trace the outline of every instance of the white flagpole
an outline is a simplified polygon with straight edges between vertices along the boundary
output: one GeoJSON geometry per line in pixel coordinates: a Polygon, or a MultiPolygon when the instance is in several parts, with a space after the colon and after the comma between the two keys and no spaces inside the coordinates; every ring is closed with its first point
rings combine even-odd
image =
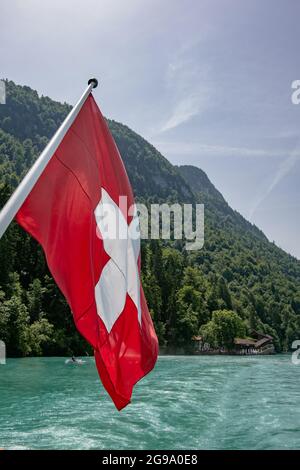
{"type": "Polygon", "coordinates": [[[88,86],[77,103],[72,109],[43,151],[23,179],[10,198],[0,212],[0,239],[13,219],[41,175],[50,160],[56,151],[61,142],[77,116],[92,89],[97,87],[98,82],[94,77],[88,81],[88,86]]]}

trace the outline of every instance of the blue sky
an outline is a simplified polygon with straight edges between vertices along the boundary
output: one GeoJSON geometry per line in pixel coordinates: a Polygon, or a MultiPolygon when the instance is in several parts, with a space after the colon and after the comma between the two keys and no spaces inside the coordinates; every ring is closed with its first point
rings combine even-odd
{"type": "Polygon", "coordinates": [[[126,124],[149,140],[174,164],[193,164],[202,168],[231,205],[264,230],[269,239],[299,258],[300,202],[299,196],[300,162],[300,105],[291,104],[291,82],[300,78],[299,50],[300,36],[299,20],[300,4],[297,0],[128,0],[124,1],[104,0],[43,0],[2,0],[0,6],[0,39],[1,75],[22,84],[26,84],[55,99],[74,103],[85,86],[88,77],[95,76],[100,79],[100,86],[95,92],[95,96],[104,114],[126,124]]]}

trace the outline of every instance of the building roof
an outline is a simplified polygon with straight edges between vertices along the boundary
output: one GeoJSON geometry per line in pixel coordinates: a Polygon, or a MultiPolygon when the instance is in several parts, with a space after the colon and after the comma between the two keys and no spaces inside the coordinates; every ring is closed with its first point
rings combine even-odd
{"type": "Polygon", "coordinates": [[[202,341],[203,337],[202,339],[202,336],[193,336],[192,339],[194,341],[202,341]]]}
{"type": "Polygon", "coordinates": [[[260,331],[258,331],[254,329],[252,329],[251,334],[250,332],[251,336],[257,337],[258,340],[265,338],[268,338],[272,340],[273,338],[273,337],[260,331]]]}
{"type": "Polygon", "coordinates": [[[235,337],[234,342],[236,345],[251,346],[254,346],[255,344],[255,340],[251,339],[236,338],[235,337]]]}
{"type": "Polygon", "coordinates": [[[272,336],[271,338],[268,334],[268,337],[265,337],[259,340],[255,343],[255,347],[258,348],[272,341],[272,336]]]}

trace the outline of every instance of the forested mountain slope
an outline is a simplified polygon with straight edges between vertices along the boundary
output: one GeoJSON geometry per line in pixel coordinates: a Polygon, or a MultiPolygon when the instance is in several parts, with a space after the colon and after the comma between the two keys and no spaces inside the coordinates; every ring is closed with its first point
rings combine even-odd
{"type": "MultiPolygon", "coordinates": [[[[147,299],[156,325],[161,345],[190,347],[192,335],[207,331],[204,326],[212,327],[212,337],[217,327],[211,320],[214,311],[221,311],[230,338],[236,335],[248,335],[252,327],[273,335],[278,349],[288,349],[293,339],[300,338],[300,263],[268,241],[262,232],[230,207],[202,170],[190,166],[174,167],[150,144],[126,126],[116,122],[107,120],[124,161],[137,198],[146,202],[200,202],[205,204],[205,242],[202,250],[187,253],[182,242],[147,241],[143,243],[143,282],[147,299]]],[[[0,339],[6,341],[9,355],[58,354],[84,353],[90,349],[75,331],[69,309],[48,272],[41,249],[14,222],[0,242],[0,339]]],[[[4,204],[15,186],[31,165],[70,109],[69,105],[56,102],[47,97],[41,97],[28,87],[21,87],[7,80],[7,105],[0,105],[0,206],[4,204]]],[[[222,344],[222,334],[211,339],[217,346],[222,344]]]]}

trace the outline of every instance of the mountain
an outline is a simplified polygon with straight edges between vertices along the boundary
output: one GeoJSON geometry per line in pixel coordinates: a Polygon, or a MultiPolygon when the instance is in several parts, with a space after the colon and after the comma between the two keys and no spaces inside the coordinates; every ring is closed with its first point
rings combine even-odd
{"type": "Polygon", "coordinates": [[[231,222],[235,229],[247,230],[259,238],[266,240],[266,238],[262,231],[260,230],[254,225],[249,222],[236,211],[231,208],[225,200],[221,193],[215,188],[204,171],[194,166],[188,165],[178,166],[178,171],[189,185],[193,192],[197,202],[203,202],[205,205],[206,211],[208,211],[211,217],[221,218],[225,216],[227,217],[227,222],[231,222]]]}
{"type": "MultiPolygon", "coordinates": [[[[0,121],[1,143],[6,145],[7,157],[7,164],[12,163],[18,177],[25,172],[33,159],[27,157],[29,152],[35,158],[44,147],[47,141],[54,133],[71,109],[69,105],[56,102],[47,97],[39,97],[37,92],[26,86],[22,87],[16,85],[10,81],[6,81],[7,99],[7,104],[0,107],[0,121]],[[18,149],[17,153],[22,155],[21,161],[13,163],[16,159],[14,145],[25,142],[25,149],[18,149]],[[27,155],[23,157],[24,150],[27,150],[27,155]]],[[[188,185],[168,160],[163,157],[153,146],[126,126],[112,120],[107,120],[124,161],[129,175],[133,175],[132,184],[136,194],[144,198],[156,196],[160,200],[181,200],[187,202],[192,202],[193,198],[192,192],[188,185]]],[[[5,168],[2,173],[5,179],[5,168]]],[[[2,160],[4,151],[2,146],[2,160]]]]}
{"type": "MultiPolygon", "coordinates": [[[[137,199],[147,203],[158,202],[203,203],[205,207],[205,242],[202,250],[187,252],[182,241],[144,241],[142,248],[142,279],[149,307],[153,317],[161,345],[168,348],[177,347],[190,350],[192,336],[213,330],[214,312],[224,317],[224,324],[231,339],[237,334],[247,336],[255,328],[273,336],[277,350],[287,350],[294,339],[300,338],[300,262],[268,241],[263,232],[231,208],[201,169],[190,166],[175,167],[148,142],[123,124],[108,119],[107,121],[122,156],[137,199]]],[[[13,222],[0,242],[0,339],[5,340],[9,355],[77,354],[89,351],[89,347],[75,330],[69,309],[50,275],[40,247],[13,222]]],[[[7,105],[0,105],[0,202],[2,206],[69,111],[69,105],[56,102],[47,97],[40,97],[35,90],[6,81],[7,105]]]]}

